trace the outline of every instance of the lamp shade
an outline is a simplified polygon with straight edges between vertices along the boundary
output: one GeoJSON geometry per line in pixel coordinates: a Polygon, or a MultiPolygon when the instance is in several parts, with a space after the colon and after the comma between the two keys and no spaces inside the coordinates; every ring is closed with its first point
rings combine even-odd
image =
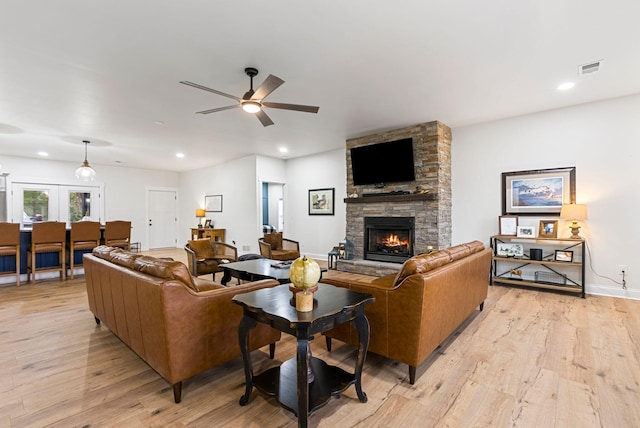
{"type": "Polygon", "coordinates": [[[587,219],[587,214],[586,205],[582,204],[566,204],[561,207],[560,217],[561,219],[576,220],[583,220],[587,219]]]}
{"type": "Polygon", "coordinates": [[[204,209],[196,209],[196,214],[194,215],[198,218],[204,218],[206,214],[204,209]]]}

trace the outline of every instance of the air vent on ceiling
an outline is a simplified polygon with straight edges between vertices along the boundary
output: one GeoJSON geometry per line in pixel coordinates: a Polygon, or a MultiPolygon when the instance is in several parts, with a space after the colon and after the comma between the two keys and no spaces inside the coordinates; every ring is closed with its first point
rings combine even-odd
{"type": "Polygon", "coordinates": [[[600,61],[596,61],[584,64],[579,66],[579,75],[589,75],[595,73],[599,71],[602,65],[602,60],[598,60],[600,61]]]}

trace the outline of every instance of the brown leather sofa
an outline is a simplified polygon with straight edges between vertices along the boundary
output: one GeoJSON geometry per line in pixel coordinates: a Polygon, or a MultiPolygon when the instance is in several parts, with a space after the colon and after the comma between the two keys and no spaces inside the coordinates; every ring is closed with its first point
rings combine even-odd
{"type": "MultiPolygon", "coordinates": [[[[322,282],[371,294],[377,299],[365,309],[370,325],[370,338],[369,351],[409,365],[409,376],[411,385],[415,382],[417,367],[478,308],[482,310],[488,292],[491,252],[478,240],[429,254],[415,256],[405,262],[397,275],[377,277],[330,270],[323,275],[322,282]]],[[[328,349],[331,350],[331,337],[353,345],[358,345],[358,333],[352,326],[343,324],[325,333],[328,349]]]]}
{"type": "MultiPolygon", "coordinates": [[[[234,295],[280,284],[274,280],[264,280],[228,288],[203,279],[192,278],[186,266],[180,262],[135,254],[114,247],[100,246],[83,256],[89,306],[97,323],[103,322],[111,331],[172,385],[176,404],[181,401],[182,381],[241,356],[238,340],[238,326],[242,316],[242,308],[231,302],[234,295]]],[[[280,332],[260,323],[250,334],[250,350],[255,350],[269,344],[271,359],[275,350],[275,342],[280,339],[280,332]]]]}

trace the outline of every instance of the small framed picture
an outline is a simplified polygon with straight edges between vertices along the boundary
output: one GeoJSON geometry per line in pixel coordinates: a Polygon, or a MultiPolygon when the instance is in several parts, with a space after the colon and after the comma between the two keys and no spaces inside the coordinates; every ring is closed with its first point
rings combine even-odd
{"type": "Polygon", "coordinates": [[[573,260],[573,251],[559,250],[555,250],[554,255],[554,261],[563,262],[572,262],[573,260]]]}
{"type": "Polygon", "coordinates": [[[205,222],[205,223],[204,227],[207,228],[211,228],[212,226],[212,221],[211,219],[207,219],[205,222]]]}
{"type": "Polygon", "coordinates": [[[498,243],[496,250],[496,255],[503,257],[522,257],[524,254],[524,248],[522,244],[512,243],[498,243]]]}
{"type": "Polygon", "coordinates": [[[508,236],[515,236],[517,233],[518,220],[518,216],[507,215],[499,216],[499,235],[508,236]]]}
{"type": "Polygon", "coordinates": [[[535,230],[535,226],[517,226],[517,237],[530,238],[535,238],[536,236],[535,230]]]}
{"type": "Polygon", "coordinates": [[[544,238],[557,238],[557,234],[558,222],[557,220],[541,220],[539,226],[539,237],[544,238]]]}

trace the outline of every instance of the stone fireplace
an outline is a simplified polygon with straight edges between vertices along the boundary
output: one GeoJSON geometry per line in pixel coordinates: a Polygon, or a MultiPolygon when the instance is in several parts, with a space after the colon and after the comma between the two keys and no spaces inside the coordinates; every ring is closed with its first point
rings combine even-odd
{"type": "Polygon", "coordinates": [[[365,247],[371,246],[365,224],[365,218],[414,218],[413,241],[410,246],[412,255],[423,253],[430,246],[436,249],[449,247],[451,242],[451,129],[439,121],[434,121],[395,130],[347,140],[346,144],[347,194],[351,196],[345,199],[347,210],[346,223],[346,236],[354,245],[354,260],[338,260],[338,270],[381,276],[398,271],[406,257],[391,258],[365,256],[365,247]],[[381,189],[373,185],[355,186],[353,182],[350,153],[350,148],[403,139],[412,137],[413,143],[415,170],[415,181],[390,184],[381,189]],[[416,191],[418,187],[425,192],[416,191]]]}

